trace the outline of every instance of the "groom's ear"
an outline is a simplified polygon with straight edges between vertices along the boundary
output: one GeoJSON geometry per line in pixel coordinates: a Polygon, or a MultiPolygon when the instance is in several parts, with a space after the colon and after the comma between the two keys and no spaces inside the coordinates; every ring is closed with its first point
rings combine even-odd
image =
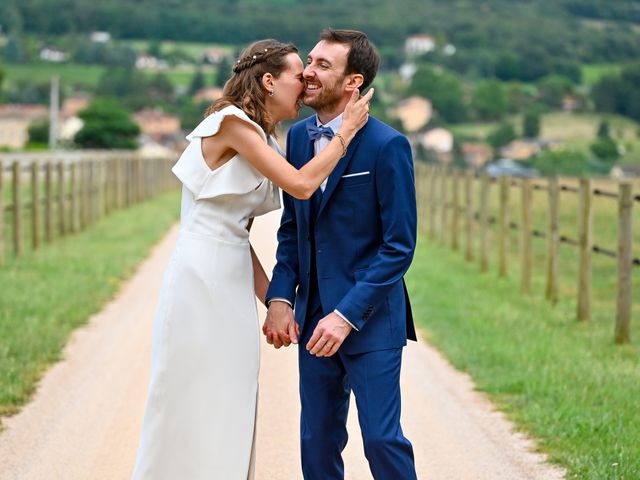
{"type": "Polygon", "coordinates": [[[346,91],[350,93],[355,89],[359,89],[364,82],[364,78],[362,74],[349,74],[346,78],[347,82],[345,88],[346,91]]]}

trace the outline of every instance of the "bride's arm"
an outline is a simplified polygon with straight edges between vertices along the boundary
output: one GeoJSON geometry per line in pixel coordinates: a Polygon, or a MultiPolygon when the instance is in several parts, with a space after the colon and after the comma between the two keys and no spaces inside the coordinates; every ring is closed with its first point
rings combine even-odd
{"type": "Polygon", "coordinates": [[[295,198],[302,199],[308,199],[329,175],[345,152],[347,146],[361,127],[365,125],[368,117],[368,103],[373,93],[373,88],[360,99],[356,89],[345,110],[342,126],[338,132],[344,141],[344,146],[337,134],[329,143],[328,146],[300,169],[296,169],[264,142],[255,129],[242,120],[235,117],[226,117],[221,128],[221,136],[230,148],[237,152],[245,158],[262,174],[295,198]]]}
{"type": "Polygon", "coordinates": [[[266,306],[266,295],[269,285],[269,280],[252,246],[250,248],[253,267],[254,275],[254,284],[255,294],[258,299],[262,304],[266,306]]]}
{"type": "MultiPolygon", "coordinates": [[[[252,246],[250,244],[250,249],[253,269],[254,285],[255,295],[262,304],[266,306],[266,295],[269,285],[269,280],[260,261],[257,256],[252,246]]],[[[250,231],[253,222],[253,218],[251,218],[247,226],[247,230],[250,231]]]]}

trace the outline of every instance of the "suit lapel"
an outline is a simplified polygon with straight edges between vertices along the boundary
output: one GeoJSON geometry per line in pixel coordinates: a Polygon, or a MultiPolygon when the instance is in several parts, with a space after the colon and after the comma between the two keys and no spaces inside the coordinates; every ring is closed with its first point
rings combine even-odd
{"type": "Polygon", "coordinates": [[[353,155],[362,136],[364,128],[359,131],[351,142],[344,157],[340,160],[328,178],[327,184],[323,194],[322,201],[318,210],[318,216],[321,214],[329,199],[335,190],[340,179],[350,162],[353,155]]]}
{"type": "MultiPolygon", "coordinates": [[[[300,168],[313,158],[314,154],[314,142],[310,139],[306,133],[306,122],[305,127],[302,131],[300,135],[302,138],[300,142],[301,146],[301,156],[302,162],[296,168],[300,168]]],[[[302,206],[303,212],[307,225],[310,225],[310,200],[305,200],[307,201],[302,201],[302,206]]],[[[307,123],[312,122],[315,124],[315,114],[307,119],[307,123]]]]}

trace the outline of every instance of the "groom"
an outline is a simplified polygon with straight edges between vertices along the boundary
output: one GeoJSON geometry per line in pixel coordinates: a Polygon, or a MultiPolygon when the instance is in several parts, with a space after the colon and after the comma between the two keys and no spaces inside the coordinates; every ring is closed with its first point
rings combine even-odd
{"type": "MultiPolygon", "coordinates": [[[[403,278],[412,260],[416,238],[416,208],[412,157],[408,139],[372,116],[354,138],[334,171],[309,200],[296,200],[284,192],[284,210],[278,234],[277,262],[267,296],[269,308],[263,329],[268,341],[278,347],[300,340],[299,359],[301,406],[301,442],[302,468],[305,480],[344,479],[344,467],[341,453],[347,442],[346,423],[350,392],[354,391],[365,452],[375,480],[416,480],[412,445],[404,436],[400,424],[400,374],[402,350],[408,339],[416,339],[409,300],[403,278]]],[[[355,88],[364,91],[374,79],[379,63],[379,55],[364,33],[347,30],[326,30],[308,56],[304,77],[306,84],[303,101],[318,113],[290,128],[287,140],[287,159],[298,169],[325,147],[342,122],[342,114],[355,88]]]]}

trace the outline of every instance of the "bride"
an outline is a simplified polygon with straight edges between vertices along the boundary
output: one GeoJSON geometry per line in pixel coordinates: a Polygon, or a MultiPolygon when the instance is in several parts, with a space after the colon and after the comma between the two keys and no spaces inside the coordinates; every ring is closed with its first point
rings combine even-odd
{"type": "Polygon", "coordinates": [[[252,219],[280,207],[278,186],[296,198],[308,199],[333,170],[357,131],[366,123],[372,90],[361,98],[355,91],[345,112],[342,127],[324,150],[298,170],[285,161],[272,135],[280,121],[298,116],[301,96],[304,90],[303,67],[295,46],[271,40],[261,40],[244,50],[224,88],[223,96],[210,107],[209,114],[187,137],[190,143],[172,170],[182,183],[181,227],[178,241],[165,275],[154,321],[151,376],[139,447],[133,475],[133,480],[245,480],[254,478],[255,452],[255,425],[259,364],[259,329],[255,297],[264,302],[269,281],[248,240],[252,219]]]}

